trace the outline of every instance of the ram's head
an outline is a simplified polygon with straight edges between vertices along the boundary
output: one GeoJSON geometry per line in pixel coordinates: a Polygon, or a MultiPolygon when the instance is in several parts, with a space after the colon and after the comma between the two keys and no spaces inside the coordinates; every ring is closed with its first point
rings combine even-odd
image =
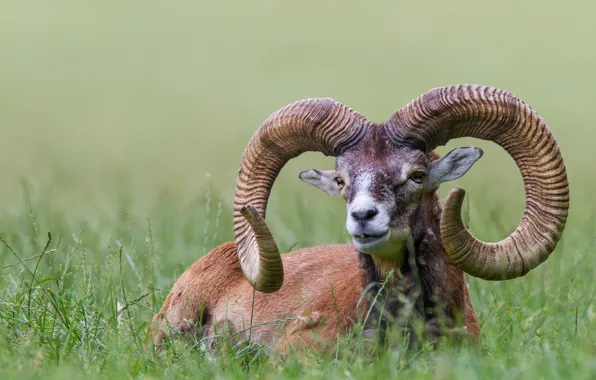
{"type": "Polygon", "coordinates": [[[301,179],[333,195],[342,195],[347,203],[346,228],[358,250],[385,260],[399,261],[406,248],[411,245],[416,237],[421,235],[426,231],[420,231],[430,218],[422,212],[422,205],[435,206],[434,194],[440,183],[461,177],[482,155],[480,148],[458,148],[438,160],[433,160],[435,155],[426,153],[410,146],[391,142],[381,128],[371,131],[357,149],[352,149],[337,157],[336,170],[322,171],[313,169],[300,173],[301,179]]]}
{"type": "Polygon", "coordinates": [[[492,141],[503,147],[513,158],[521,171],[526,191],[526,209],[521,223],[511,235],[498,243],[487,243],[476,240],[465,227],[460,216],[464,193],[459,187],[451,191],[441,215],[441,232],[444,248],[453,261],[469,274],[489,280],[511,279],[523,275],[543,262],[555,248],[565,224],[569,205],[568,183],[564,164],[555,140],[542,120],[529,106],[506,91],[482,86],[462,85],[433,89],[396,112],[384,124],[374,124],[347,107],[330,99],[308,99],[291,104],[272,114],[251,139],[243,155],[236,188],[234,224],[239,257],[245,277],[260,291],[269,292],[279,289],[283,281],[283,267],[276,244],[264,220],[266,205],[273,182],[287,161],[307,151],[317,151],[337,157],[335,171],[307,171],[300,174],[302,179],[332,194],[341,194],[346,198],[348,210],[346,226],[358,250],[378,256],[391,258],[412,239],[421,205],[428,194],[432,196],[440,183],[458,178],[465,173],[482,154],[478,148],[458,148],[437,160],[432,150],[452,139],[466,136],[492,141]]]}

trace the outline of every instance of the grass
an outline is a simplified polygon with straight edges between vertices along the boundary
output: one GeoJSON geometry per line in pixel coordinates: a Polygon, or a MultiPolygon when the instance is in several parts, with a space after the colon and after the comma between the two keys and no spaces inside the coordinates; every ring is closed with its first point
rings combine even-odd
{"type": "MultiPolygon", "coordinates": [[[[408,377],[441,379],[506,378],[594,378],[596,374],[595,270],[596,208],[593,199],[594,130],[592,126],[596,57],[592,2],[502,1],[491,5],[465,0],[446,3],[379,2],[374,5],[307,1],[285,4],[263,1],[233,4],[179,2],[176,6],[147,2],[105,2],[83,5],[61,0],[48,3],[14,2],[0,5],[0,174],[0,378],[174,378],[191,377],[342,378],[408,377]],[[480,83],[504,88],[523,98],[545,118],[560,144],[570,178],[572,206],[563,240],[547,262],[524,277],[506,282],[487,282],[470,277],[470,292],[483,328],[478,346],[444,347],[408,353],[383,350],[374,354],[347,340],[338,345],[338,357],[326,357],[313,352],[284,358],[262,347],[253,359],[231,349],[215,356],[178,347],[163,358],[145,351],[146,327],[179,274],[210,249],[232,238],[231,203],[240,154],[251,135],[269,113],[298,98],[330,95],[377,121],[384,120],[393,110],[432,87],[458,83],[480,83]]],[[[332,199],[297,180],[298,171],[310,168],[330,169],[334,160],[308,153],[286,165],[275,185],[267,217],[282,250],[348,240],[343,224],[345,213],[341,199],[332,199]]],[[[456,184],[467,189],[470,225],[477,237],[493,241],[503,238],[519,223],[523,208],[523,188],[516,167],[502,150],[487,143],[465,139],[438,150],[443,154],[455,146],[475,145],[485,149],[485,155],[464,178],[439,190],[442,197],[456,184]]]]}
{"type": "MultiPolygon", "coordinates": [[[[205,376],[242,377],[246,372],[265,377],[339,377],[374,378],[399,375],[426,378],[526,377],[535,378],[591,378],[596,370],[594,356],[593,268],[589,252],[591,240],[579,245],[572,227],[560,247],[548,263],[521,279],[500,283],[489,283],[471,278],[471,293],[482,323],[482,338],[479,345],[458,348],[448,345],[436,351],[428,349],[413,353],[385,351],[375,354],[354,347],[354,342],[341,342],[338,346],[339,359],[321,356],[313,352],[283,358],[267,349],[261,350],[248,371],[246,357],[231,349],[212,359],[203,352],[190,351],[178,345],[164,358],[144,351],[147,324],[161,304],[176,276],[196,257],[202,255],[202,246],[212,247],[231,238],[230,210],[223,205],[221,213],[213,191],[184,212],[163,212],[180,208],[173,199],[164,201],[156,217],[141,223],[131,218],[125,204],[110,223],[113,231],[112,244],[101,244],[101,229],[71,225],[61,217],[47,211],[35,199],[27,208],[30,212],[11,220],[12,231],[3,230],[2,241],[3,262],[0,316],[3,377],[27,376],[48,378],[65,376],[154,377],[205,376]],[[175,250],[171,246],[188,253],[188,262],[172,260],[167,255],[175,250]],[[52,240],[40,229],[42,225],[51,226],[52,240]],[[212,226],[201,230],[191,228],[194,224],[212,226]],[[128,306],[118,314],[119,304],[128,306]]],[[[315,212],[302,209],[306,216],[315,217],[315,212]]],[[[329,240],[342,240],[341,232],[329,240]]],[[[282,246],[291,240],[282,239],[282,246]]]]}

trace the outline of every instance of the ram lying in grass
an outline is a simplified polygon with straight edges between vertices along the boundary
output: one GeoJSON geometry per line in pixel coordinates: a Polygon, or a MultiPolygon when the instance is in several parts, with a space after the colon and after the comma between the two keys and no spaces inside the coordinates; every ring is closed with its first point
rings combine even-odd
{"type": "Polygon", "coordinates": [[[237,180],[234,207],[235,243],[223,244],[196,262],[177,280],[151,327],[155,343],[162,343],[171,331],[192,335],[214,346],[221,331],[241,339],[248,338],[277,347],[282,352],[299,345],[323,347],[362,321],[367,335],[383,335],[388,323],[393,322],[410,333],[414,343],[421,335],[440,336],[446,332],[461,329],[476,338],[479,334],[479,324],[468,294],[464,272],[488,280],[505,280],[522,276],[546,260],[557,244],[565,225],[569,204],[569,193],[565,166],[555,140],[538,114],[509,92],[471,84],[432,89],[396,112],[383,124],[372,123],[356,112],[330,99],[309,99],[290,104],[270,116],[252,137],[243,156],[237,180]],[[301,179],[331,194],[343,196],[347,204],[346,228],[354,240],[351,245],[326,245],[303,249],[281,256],[264,219],[269,194],[276,177],[287,161],[307,151],[317,151],[336,157],[336,169],[332,171],[309,170],[300,174],[301,179]],[[522,174],[526,193],[526,209],[521,223],[511,235],[497,243],[486,243],[475,239],[463,224],[460,214],[465,191],[457,187],[442,207],[435,192],[441,183],[459,178],[483,155],[478,148],[458,148],[439,159],[433,150],[451,139],[466,136],[493,141],[503,147],[514,159],[522,174]],[[423,321],[423,329],[415,329],[416,321],[423,321]]]}

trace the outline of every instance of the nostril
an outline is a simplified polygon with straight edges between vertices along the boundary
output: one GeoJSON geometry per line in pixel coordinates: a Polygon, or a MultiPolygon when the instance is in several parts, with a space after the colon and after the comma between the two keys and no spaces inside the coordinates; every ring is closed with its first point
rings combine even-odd
{"type": "Polygon", "coordinates": [[[378,210],[375,208],[370,208],[368,209],[356,210],[351,213],[351,216],[355,219],[359,221],[364,221],[368,220],[372,218],[377,214],[378,214],[378,210]]]}
{"type": "Polygon", "coordinates": [[[375,216],[378,212],[379,211],[375,208],[373,208],[368,210],[367,209],[366,215],[366,219],[369,219],[375,216]]]}

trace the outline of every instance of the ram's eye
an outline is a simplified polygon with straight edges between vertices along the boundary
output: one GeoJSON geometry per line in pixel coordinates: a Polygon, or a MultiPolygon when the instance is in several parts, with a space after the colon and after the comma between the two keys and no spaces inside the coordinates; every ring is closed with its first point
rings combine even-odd
{"type": "Polygon", "coordinates": [[[410,175],[410,179],[415,182],[418,183],[422,183],[424,180],[426,176],[426,173],[420,171],[416,171],[410,175]]]}
{"type": "Polygon", "coordinates": [[[334,179],[337,185],[340,190],[344,187],[345,184],[342,178],[341,177],[337,177],[334,179]]]}

